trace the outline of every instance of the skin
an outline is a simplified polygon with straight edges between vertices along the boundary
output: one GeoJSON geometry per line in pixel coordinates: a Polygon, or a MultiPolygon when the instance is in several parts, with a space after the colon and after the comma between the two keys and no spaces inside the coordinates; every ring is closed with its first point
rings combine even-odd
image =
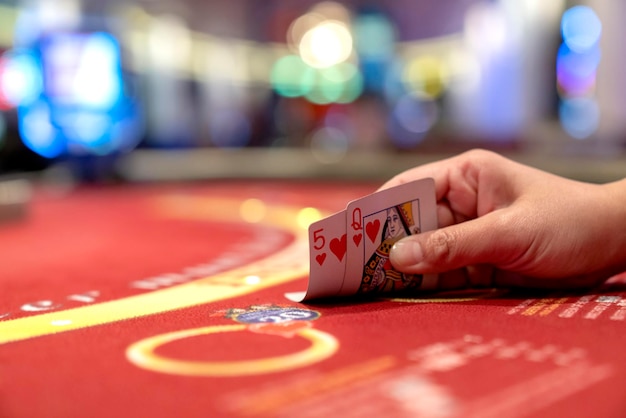
{"type": "Polygon", "coordinates": [[[603,282],[613,275],[626,271],[626,179],[601,185],[575,181],[544,172],[512,161],[492,152],[481,150],[473,150],[448,159],[410,169],[396,176],[383,185],[383,189],[430,176],[435,180],[439,229],[403,238],[391,250],[390,259],[394,267],[401,272],[418,274],[439,273],[439,289],[450,289],[466,287],[497,286],[560,288],[590,287],[603,282]]]}

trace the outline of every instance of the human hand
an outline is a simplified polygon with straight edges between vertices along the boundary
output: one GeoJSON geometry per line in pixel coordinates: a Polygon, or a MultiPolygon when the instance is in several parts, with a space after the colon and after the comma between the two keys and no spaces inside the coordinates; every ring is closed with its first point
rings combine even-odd
{"type": "Polygon", "coordinates": [[[414,274],[440,273],[439,289],[448,289],[472,286],[511,286],[557,288],[569,288],[593,286],[626,269],[626,180],[602,185],[583,183],[556,176],[512,161],[490,151],[474,150],[446,160],[417,167],[399,174],[383,185],[381,190],[421,178],[431,177],[435,180],[439,229],[407,237],[395,244],[390,253],[390,259],[396,270],[414,274]]]}

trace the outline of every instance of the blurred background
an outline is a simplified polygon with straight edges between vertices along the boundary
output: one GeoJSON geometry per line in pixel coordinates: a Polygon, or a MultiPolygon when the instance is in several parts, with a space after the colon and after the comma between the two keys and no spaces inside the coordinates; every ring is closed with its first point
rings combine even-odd
{"type": "Polygon", "coordinates": [[[81,182],[163,180],[236,177],[345,177],[382,179],[411,166],[477,147],[490,148],[541,168],[572,177],[601,181],[626,176],[626,66],[625,29],[626,3],[617,1],[515,0],[357,0],[336,2],[263,0],[107,0],[0,0],[0,176],[30,175],[64,175],[81,182]]]}

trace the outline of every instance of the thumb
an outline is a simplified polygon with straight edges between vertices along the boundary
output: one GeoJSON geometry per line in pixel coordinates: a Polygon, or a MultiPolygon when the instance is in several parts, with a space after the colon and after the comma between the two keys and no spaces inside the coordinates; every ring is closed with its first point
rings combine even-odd
{"type": "Polygon", "coordinates": [[[499,265],[515,259],[517,251],[510,251],[516,248],[525,248],[518,242],[514,242],[514,223],[504,221],[496,211],[482,217],[439,229],[405,237],[394,245],[390,252],[390,260],[395,269],[403,272],[416,274],[439,273],[472,265],[483,264],[499,265]]]}

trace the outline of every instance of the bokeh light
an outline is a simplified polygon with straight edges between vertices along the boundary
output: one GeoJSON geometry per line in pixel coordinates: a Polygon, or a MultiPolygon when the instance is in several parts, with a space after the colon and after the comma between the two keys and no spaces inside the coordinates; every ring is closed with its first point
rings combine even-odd
{"type": "Polygon", "coordinates": [[[446,63],[437,57],[428,55],[416,57],[409,62],[404,71],[403,78],[405,82],[409,86],[409,90],[413,92],[421,98],[430,99],[439,97],[445,89],[448,78],[446,63]]]}
{"type": "Polygon", "coordinates": [[[425,133],[434,125],[438,118],[439,112],[436,102],[428,100],[417,100],[411,96],[407,95],[400,99],[393,111],[394,114],[401,126],[407,131],[415,133],[425,133]]]}
{"type": "Polygon", "coordinates": [[[502,50],[509,46],[510,33],[505,12],[501,4],[481,2],[471,6],[465,17],[465,33],[466,41],[473,49],[482,53],[487,54],[502,50]]]}
{"type": "Polygon", "coordinates": [[[357,67],[349,62],[345,62],[324,68],[314,68],[306,64],[298,55],[287,55],[276,61],[271,73],[271,83],[275,91],[279,94],[286,97],[304,97],[311,102],[319,104],[338,103],[349,103],[355,100],[363,91],[363,82],[362,77],[357,67]]]}
{"type": "Polygon", "coordinates": [[[32,52],[24,50],[13,50],[3,56],[3,69],[0,75],[0,84],[1,96],[13,107],[27,105],[37,99],[42,92],[43,84],[40,61],[32,52]]]}
{"type": "Polygon", "coordinates": [[[244,278],[244,282],[248,285],[255,285],[259,284],[262,280],[260,276],[254,275],[249,275],[244,278]]]}
{"type": "Polygon", "coordinates": [[[119,64],[119,46],[116,40],[111,35],[103,33],[95,33],[85,37],[74,35],[58,35],[44,43],[43,50],[45,62],[46,78],[46,91],[58,104],[77,105],[91,108],[104,109],[111,109],[122,94],[121,71],[119,64]]]}
{"type": "Polygon", "coordinates": [[[287,31],[287,44],[291,52],[299,55],[300,44],[302,39],[308,31],[309,31],[325,21],[327,19],[322,15],[309,12],[300,16],[292,22],[287,31]]]}
{"type": "Polygon", "coordinates": [[[481,66],[477,58],[472,54],[467,51],[461,50],[452,50],[447,56],[446,74],[449,76],[448,87],[452,90],[463,92],[464,91],[471,91],[476,89],[480,86],[482,74],[481,70],[481,66]]]}
{"type": "Polygon", "coordinates": [[[439,106],[435,101],[429,100],[421,100],[410,94],[404,96],[398,100],[391,113],[388,124],[388,130],[392,141],[398,148],[412,148],[421,142],[428,131],[432,128],[439,118],[439,106]]]}
{"type": "Polygon", "coordinates": [[[365,60],[389,60],[393,55],[395,50],[396,34],[395,28],[388,18],[380,14],[363,14],[355,18],[353,25],[355,48],[361,58],[365,60]]]}
{"type": "Polygon", "coordinates": [[[64,141],[57,135],[55,127],[51,123],[50,107],[44,102],[39,101],[30,106],[22,108],[18,113],[19,127],[22,140],[27,147],[38,154],[48,158],[55,158],[65,151],[66,147],[64,141]]]}
{"type": "Polygon", "coordinates": [[[261,221],[265,218],[267,211],[266,204],[262,200],[254,198],[250,198],[245,200],[240,206],[239,213],[242,219],[247,222],[252,223],[257,223],[261,221]]]}
{"type": "Polygon", "coordinates": [[[43,29],[48,30],[57,30],[61,29],[68,30],[72,30],[78,27],[81,21],[81,0],[57,0],[55,1],[46,1],[34,2],[35,6],[34,10],[37,16],[37,20],[43,29]]]}
{"type": "Polygon", "coordinates": [[[322,218],[322,213],[316,208],[311,207],[301,208],[296,217],[296,222],[301,229],[307,229],[312,223],[317,221],[322,218]]]}
{"type": "Polygon", "coordinates": [[[574,6],[563,13],[561,20],[561,29],[563,42],[558,51],[556,64],[557,90],[561,99],[559,106],[559,117],[562,128],[572,137],[578,139],[584,139],[590,137],[599,128],[600,110],[595,97],[595,90],[597,73],[601,58],[599,43],[602,31],[602,23],[594,11],[589,6],[574,6]]]}
{"type": "Polygon", "coordinates": [[[24,144],[36,153],[47,158],[55,158],[65,153],[104,155],[122,150],[127,151],[136,146],[142,136],[143,128],[139,107],[133,99],[127,96],[122,74],[121,48],[115,36],[105,32],[86,33],[53,33],[39,40],[29,48],[15,49],[6,54],[0,81],[1,94],[17,108],[19,133],[24,144]]]}
{"type": "Polygon", "coordinates": [[[70,144],[77,146],[76,150],[83,149],[88,149],[97,154],[104,155],[112,151],[113,145],[109,139],[108,131],[112,123],[110,116],[105,113],[91,111],[86,109],[66,114],[57,115],[57,117],[70,119],[63,125],[67,125],[64,133],[70,144]]]}
{"type": "Polygon", "coordinates": [[[600,111],[598,105],[594,99],[590,98],[575,98],[562,100],[559,107],[559,115],[561,123],[565,131],[571,136],[577,139],[584,139],[589,137],[597,130],[600,119],[600,111]]]}
{"type": "Polygon", "coordinates": [[[270,81],[274,89],[283,96],[288,97],[296,97],[303,96],[311,90],[315,81],[315,70],[306,64],[299,56],[293,55],[288,55],[277,60],[272,69],[270,77],[270,81]]]}
{"type": "Polygon", "coordinates": [[[5,110],[9,109],[13,107],[13,103],[11,103],[5,95],[5,90],[3,86],[4,80],[7,61],[6,57],[0,55],[0,110],[5,110]]]}
{"type": "MultiPolygon", "coordinates": [[[[614,34],[614,21],[599,21],[614,6],[605,6],[596,13],[589,5],[566,8],[568,1],[556,0],[548,5],[538,0],[480,1],[452,10],[452,6],[425,8],[416,4],[325,1],[321,2],[259,3],[257,9],[205,6],[212,13],[200,22],[192,15],[197,7],[168,8],[126,3],[91,9],[78,0],[38,1],[0,5],[0,40],[7,40],[0,50],[0,110],[8,110],[6,121],[14,132],[13,107],[18,113],[20,134],[28,147],[46,156],[80,153],[105,154],[131,150],[142,140],[141,146],[162,148],[193,147],[297,146],[308,148],[323,163],[338,161],[352,149],[375,150],[389,146],[411,148],[419,146],[438,125],[447,138],[468,144],[474,141],[519,141],[526,135],[526,123],[554,122],[555,112],[562,118],[563,130],[576,138],[592,136],[602,109],[612,113],[620,101],[606,99],[617,94],[605,86],[618,76],[616,70],[598,71],[601,66],[622,61],[612,40],[600,44],[602,33],[614,34]],[[563,43],[555,56],[551,39],[560,28],[563,43]],[[583,109],[590,111],[590,117],[572,118],[583,109]],[[554,80],[561,104],[554,103],[554,80]],[[415,15],[424,19],[416,25],[415,15]]],[[[447,147],[433,135],[433,146],[447,147]]],[[[602,128],[614,123],[606,114],[602,128]]]]}
{"type": "Polygon", "coordinates": [[[190,32],[185,22],[181,17],[170,14],[166,14],[154,18],[150,22],[147,45],[152,64],[159,68],[177,71],[183,71],[187,68],[190,61],[191,52],[192,48],[190,32]]]}
{"type": "Polygon", "coordinates": [[[403,76],[405,69],[405,63],[399,59],[394,59],[390,64],[386,72],[383,84],[383,90],[384,96],[388,104],[393,104],[408,91],[407,86],[403,80],[403,76]]]}
{"type": "Polygon", "coordinates": [[[350,142],[348,134],[342,130],[334,127],[327,126],[318,129],[311,135],[310,146],[312,155],[320,162],[326,164],[336,163],[342,160],[345,156],[349,148],[350,142]]]}
{"type": "Polygon", "coordinates": [[[355,100],[361,93],[363,89],[363,84],[361,75],[357,68],[353,65],[349,63],[342,63],[334,66],[317,70],[317,74],[314,87],[305,97],[313,103],[323,104],[334,103],[349,103],[355,100]]]}
{"type": "Polygon", "coordinates": [[[309,29],[302,37],[299,44],[299,51],[303,61],[315,68],[326,68],[346,61],[352,53],[353,45],[352,36],[347,26],[342,22],[331,20],[326,20],[309,29]]]}
{"type": "Polygon", "coordinates": [[[581,5],[575,6],[567,10],[563,15],[561,21],[561,29],[564,42],[570,49],[576,52],[583,52],[591,48],[599,42],[602,30],[602,25],[600,20],[596,13],[590,7],[581,5]]]}
{"type": "Polygon", "coordinates": [[[596,74],[600,59],[600,52],[599,47],[595,46],[583,52],[578,53],[570,49],[567,44],[562,44],[557,55],[557,79],[559,91],[562,95],[570,96],[585,95],[595,86],[596,74]]]}
{"type": "Polygon", "coordinates": [[[294,20],[288,28],[286,41],[290,50],[299,55],[306,64],[314,68],[327,68],[343,62],[349,59],[353,53],[353,39],[350,26],[351,17],[350,12],[345,6],[334,2],[322,2],[315,5],[306,13],[294,20]]]}

